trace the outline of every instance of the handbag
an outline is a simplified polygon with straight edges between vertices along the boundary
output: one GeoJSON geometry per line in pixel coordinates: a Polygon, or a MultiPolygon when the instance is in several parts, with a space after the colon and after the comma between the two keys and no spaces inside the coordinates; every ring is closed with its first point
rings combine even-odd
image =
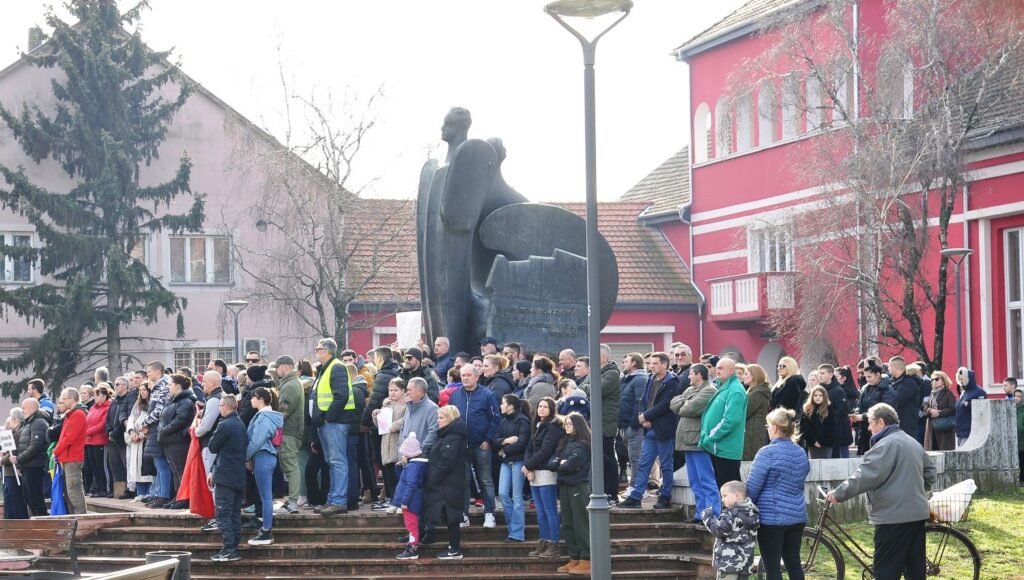
{"type": "Polygon", "coordinates": [[[278,427],[275,432],[271,440],[274,447],[280,447],[283,442],[284,434],[283,427],[278,427]]]}
{"type": "Polygon", "coordinates": [[[933,431],[940,432],[950,431],[955,428],[956,419],[955,415],[950,415],[946,416],[938,417],[932,419],[932,425],[933,431]]]}

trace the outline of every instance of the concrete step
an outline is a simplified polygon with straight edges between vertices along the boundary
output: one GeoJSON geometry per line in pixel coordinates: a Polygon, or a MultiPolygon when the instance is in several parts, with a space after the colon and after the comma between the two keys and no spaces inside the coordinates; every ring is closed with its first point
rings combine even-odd
{"type": "MultiPolygon", "coordinates": [[[[393,527],[398,516],[381,512],[371,512],[368,508],[340,516],[327,518],[308,512],[292,515],[274,515],[274,529],[319,527],[326,528],[356,528],[365,529],[379,527],[393,527]]],[[[193,514],[185,512],[161,510],[123,514],[136,526],[180,527],[188,528],[201,526],[206,521],[193,514]]],[[[665,510],[641,509],[611,509],[609,520],[613,523],[640,523],[644,524],[661,522],[676,523],[684,521],[682,507],[665,510]]],[[[476,508],[470,512],[471,528],[482,527],[484,515],[476,508]]],[[[527,512],[526,524],[536,524],[536,516],[534,512],[527,512]]],[[[499,510],[496,515],[498,522],[505,521],[502,514],[499,510]]]]}
{"type": "MultiPolygon", "coordinates": [[[[389,526],[366,528],[280,527],[276,518],[274,530],[275,540],[280,543],[297,543],[321,541],[328,534],[333,542],[359,541],[391,543],[407,532],[395,517],[389,526]]],[[[672,535],[699,537],[704,534],[692,524],[671,522],[621,523],[616,521],[609,526],[612,539],[656,538],[672,535]]],[[[129,539],[133,542],[163,542],[168,544],[181,540],[184,529],[179,526],[152,526],[135,525],[120,527],[110,527],[97,530],[93,538],[99,541],[108,541],[129,539]]],[[[471,527],[463,530],[464,538],[482,541],[501,541],[507,536],[507,528],[503,525],[493,528],[471,527]]],[[[537,538],[539,534],[537,525],[527,525],[526,538],[537,538]]],[[[195,525],[190,531],[198,533],[198,527],[203,521],[191,520],[195,525]]],[[[205,534],[209,538],[220,538],[218,531],[205,534]]],[[[189,539],[200,540],[195,535],[189,539]]]]}
{"type": "MultiPolygon", "coordinates": [[[[661,570],[623,571],[612,570],[612,578],[637,579],[657,578],[662,579],[676,579],[713,578],[714,576],[699,576],[696,571],[667,569],[661,570]]],[[[331,579],[366,580],[403,579],[408,580],[409,576],[403,573],[396,575],[382,575],[378,574],[356,576],[352,575],[342,576],[320,576],[320,578],[331,579]]],[[[572,576],[558,574],[550,571],[535,573],[517,573],[509,578],[526,580],[537,579],[568,578],[572,576]]],[[[496,576],[492,573],[472,574],[459,573],[458,580],[496,580],[496,576]]],[[[451,580],[452,576],[448,574],[419,573],[415,580],[451,580]]],[[[201,575],[192,574],[191,580],[223,580],[223,575],[201,575]]],[[[304,580],[309,577],[289,575],[274,575],[274,580],[304,580]]],[[[233,575],[232,578],[239,580],[265,580],[266,576],[241,576],[233,575]]],[[[554,569],[565,562],[558,561],[554,569]]]]}
{"type": "MultiPolygon", "coordinates": [[[[444,548],[440,545],[436,548],[424,548],[418,561],[399,561],[392,558],[335,559],[306,560],[254,558],[249,550],[242,550],[243,559],[237,562],[219,563],[204,559],[193,559],[191,566],[194,577],[276,577],[283,575],[294,577],[402,577],[406,578],[441,577],[447,578],[486,577],[490,579],[555,576],[554,570],[568,559],[555,560],[511,557],[478,557],[471,553],[462,560],[454,561],[437,560],[435,556],[444,548]]],[[[690,565],[671,554],[623,554],[612,556],[612,572],[633,572],[635,577],[645,577],[643,573],[673,571],[683,577],[689,577],[690,565]]],[[[83,573],[101,573],[119,570],[143,564],[143,557],[79,556],[78,560],[83,573]]],[[[38,568],[67,572],[71,564],[66,557],[44,557],[37,561],[38,568]]]]}
{"type": "MultiPolygon", "coordinates": [[[[242,555],[262,559],[302,559],[377,558],[392,556],[402,551],[403,544],[398,542],[349,542],[322,541],[315,544],[277,542],[268,546],[244,546],[242,555]]],[[[612,554],[679,553],[699,547],[700,539],[665,537],[664,538],[616,539],[611,541],[612,554]]],[[[79,553],[91,556],[127,557],[145,558],[145,553],[168,549],[168,542],[117,541],[86,541],[78,544],[79,553]]],[[[528,552],[535,547],[535,542],[476,541],[462,539],[462,551],[480,557],[528,558],[528,552]]],[[[208,558],[220,551],[222,545],[219,538],[209,538],[209,542],[181,541],[173,543],[173,549],[191,552],[195,558],[208,558]]],[[[439,541],[426,550],[445,548],[439,541]]],[[[256,534],[250,533],[242,536],[244,542],[256,534]]]]}

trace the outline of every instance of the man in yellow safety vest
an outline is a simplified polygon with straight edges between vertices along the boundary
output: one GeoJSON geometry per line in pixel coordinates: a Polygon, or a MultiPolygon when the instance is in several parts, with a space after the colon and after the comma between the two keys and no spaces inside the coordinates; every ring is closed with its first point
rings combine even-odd
{"type": "Polygon", "coordinates": [[[331,338],[324,338],[319,340],[314,354],[321,366],[310,396],[311,417],[314,425],[318,430],[325,458],[330,467],[330,488],[327,498],[327,503],[320,512],[323,517],[329,517],[347,513],[350,466],[355,471],[356,465],[350,465],[350,440],[357,442],[357,438],[349,436],[350,432],[358,436],[358,426],[365,402],[355,395],[351,378],[345,366],[337,358],[338,344],[331,338]]]}

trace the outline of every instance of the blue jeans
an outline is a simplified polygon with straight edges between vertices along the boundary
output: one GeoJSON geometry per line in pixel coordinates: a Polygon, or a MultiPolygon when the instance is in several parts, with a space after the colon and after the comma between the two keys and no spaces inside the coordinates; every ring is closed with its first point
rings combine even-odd
{"type": "Polygon", "coordinates": [[[469,514],[470,489],[472,485],[473,470],[475,470],[483,495],[485,513],[493,514],[495,507],[495,497],[493,479],[491,473],[491,465],[492,449],[485,450],[478,447],[469,449],[469,457],[466,463],[466,487],[464,505],[464,513],[469,514]]]}
{"type": "Polygon", "coordinates": [[[525,477],[522,472],[523,460],[512,462],[502,461],[500,466],[499,493],[501,500],[508,530],[508,537],[520,540],[525,540],[525,506],[523,500],[523,490],[525,477]]]}
{"type": "Polygon", "coordinates": [[[347,507],[347,492],[349,484],[349,473],[348,452],[347,452],[349,425],[336,423],[325,423],[319,430],[321,444],[327,461],[330,467],[330,487],[327,497],[327,504],[336,506],[347,507]]]}
{"type": "Polygon", "coordinates": [[[695,498],[696,514],[695,519],[699,519],[700,515],[705,508],[711,507],[715,516],[721,515],[721,504],[717,487],[717,481],[709,453],[702,451],[685,451],[685,464],[690,486],[695,498]]]}
{"type": "Polygon", "coordinates": [[[174,501],[173,479],[172,472],[168,461],[166,457],[158,456],[153,457],[155,467],[157,472],[156,479],[153,485],[152,495],[174,501]]]}
{"type": "Polygon", "coordinates": [[[543,486],[531,486],[536,509],[540,539],[548,540],[557,543],[559,539],[560,525],[557,501],[558,497],[557,485],[545,485],[543,486]]]}
{"type": "Polygon", "coordinates": [[[152,482],[136,482],[136,495],[140,497],[143,496],[149,495],[150,488],[152,487],[152,482]]]}
{"type": "Polygon", "coordinates": [[[253,457],[253,472],[262,505],[263,524],[262,529],[271,530],[273,526],[273,475],[277,462],[277,456],[267,450],[260,450],[253,457]]]}
{"type": "Polygon", "coordinates": [[[648,429],[645,434],[641,444],[641,452],[640,463],[635,484],[630,497],[638,501],[642,499],[644,491],[647,487],[652,467],[656,458],[660,461],[662,473],[662,486],[660,492],[661,497],[670,499],[672,490],[674,466],[673,461],[674,439],[656,440],[654,429],[648,429]]]}

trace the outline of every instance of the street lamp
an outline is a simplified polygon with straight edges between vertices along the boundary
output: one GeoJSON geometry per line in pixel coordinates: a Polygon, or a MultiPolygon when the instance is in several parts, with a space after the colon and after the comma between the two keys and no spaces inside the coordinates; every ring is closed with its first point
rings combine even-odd
{"type": "Polygon", "coordinates": [[[234,318],[234,362],[238,363],[241,359],[241,352],[239,332],[239,313],[246,308],[249,303],[243,300],[230,300],[223,303],[232,313],[234,318]]]}
{"type": "Polygon", "coordinates": [[[969,255],[973,253],[973,250],[966,248],[945,248],[940,253],[953,261],[955,273],[956,322],[957,364],[958,368],[963,366],[962,340],[962,329],[961,282],[960,267],[963,260],[969,255]]]}
{"type": "MultiPolygon", "coordinates": [[[[600,333],[601,329],[597,194],[596,190],[595,79],[594,66],[597,41],[627,16],[634,5],[631,0],[557,0],[546,5],[545,12],[578,39],[583,50],[584,74],[586,197],[586,233],[588,312],[588,341],[591,364],[600,365],[600,333]],[[572,19],[579,24],[592,25],[597,18],[611,15],[615,18],[590,40],[567,23],[565,19],[572,19]]],[[[599,385],[591,389],[591,414],[599,419],[593,421],[591,458],[592,480],[592,492],[588,509],[590,513],[590,536],[592,577],[604,579],[611,576],[609,541],[609,501],[604,489],[603,455],[602,394],[599,385]]]]}

